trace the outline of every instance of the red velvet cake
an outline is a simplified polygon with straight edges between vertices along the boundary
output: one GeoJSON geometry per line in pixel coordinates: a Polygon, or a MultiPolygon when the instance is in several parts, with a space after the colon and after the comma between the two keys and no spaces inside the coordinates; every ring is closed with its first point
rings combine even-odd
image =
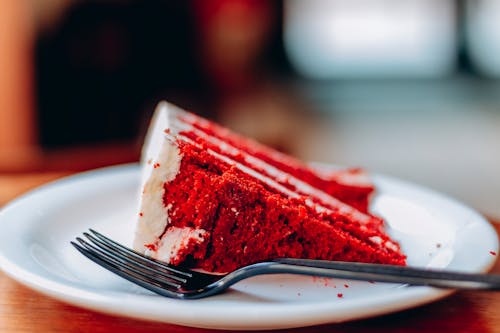
{"type": "Polygon", "coordinates": [[[143,151],[142,162],[143,173],[141,201],[134,248],[140,252],[175,265],[180,264],[215,272],[226,272],[248,264],[272,258],[287,257],[366,262],[405,265],[405,258],[397,244],[384,232],[382,219],[368,213],[368,199],[374,188],[360,169],[326,172],[320,172],[291,157],[235,133],[204,119],[163,102],[159,105],[151,124],[143,151]]]}

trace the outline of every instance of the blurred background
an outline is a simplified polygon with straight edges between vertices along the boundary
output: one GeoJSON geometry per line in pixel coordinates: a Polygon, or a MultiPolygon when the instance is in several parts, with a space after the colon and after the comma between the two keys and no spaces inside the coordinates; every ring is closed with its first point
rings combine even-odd
{"type": "Polygon", "coordinates": [[[188,1],[140,0],[1,0],[0,5],[0,173],[7,174],[61,170],[70,172],[137,160],[148,121],[158,101],[165,99],[306,160],[355,166],[420,183],[453,196],[493,218],[500,219],[500,0],[291,0],[277,1],[255,0],[194,0],[188,1]]]}

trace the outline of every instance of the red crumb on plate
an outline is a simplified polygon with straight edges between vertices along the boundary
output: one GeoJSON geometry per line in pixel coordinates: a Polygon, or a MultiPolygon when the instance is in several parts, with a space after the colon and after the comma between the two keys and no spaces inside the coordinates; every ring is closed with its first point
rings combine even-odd
{"type": "Polygon", "coordinates": [[[336,288],[336,287],[331,278],[323,277],[312,277],[314,283],[319,283],[326,287],[332,287],[336,288]]]}

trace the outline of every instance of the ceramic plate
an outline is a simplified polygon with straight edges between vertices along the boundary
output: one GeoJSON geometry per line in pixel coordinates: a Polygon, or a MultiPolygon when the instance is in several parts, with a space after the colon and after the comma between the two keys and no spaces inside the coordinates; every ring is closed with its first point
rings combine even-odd
{"type": "MultiPolygon", "coordinates": [[[[237,283],[228,293],[205,299],[185,301],[160,297],[130,283],[101,268],[78,253],[68,242],[90,227],[130,245],[134,227],[140,168],[134,164],[84,173],[49,184],[29,193],[6,206],[0,213],[0,268],[15,279],[32,288],[58,299],[83,307],[113,314],[196,327],[227,329],[279,329],[345,321],[369,317],[405,309],[433,301],[448,295],[452,291],[402,285],[283,275],[257,277],[237,283]]],[[[457,202],[427,189],[383,176],[376,176],[375,181],[380,191],[373,202],[373,210],[387,220],[389,233],[402,244],[410,265],[478,272],[489,269],[496,258],[490,251],[498,253],[498,242],[495,231],[479,214],[457,202]]]]}

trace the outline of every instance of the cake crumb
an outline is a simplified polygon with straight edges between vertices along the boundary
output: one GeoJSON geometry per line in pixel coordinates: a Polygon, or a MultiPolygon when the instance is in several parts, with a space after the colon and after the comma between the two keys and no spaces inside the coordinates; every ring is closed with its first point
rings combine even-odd
{"type": "Polygon", "coordinates": [[[338,293],[337,296],[339,298],[343,298],[343,294],[342,293],[338,293]]]}
{"type": "Polygon", "coordinates": [[[142,217],[143,217],[144,213],[143,215],[143,212],[139,212],[139,216],[142,217]]]}
{"type": "Polygon", "coordinates": [[[346,288],[349,288],[349,285],[348,284],[344,284],[345,289],[346,288]]]}
{"type": "Polygon", "coordinates": [[[442,244],[441,243],[437,243],[436,246],[436,248],[441,248],[442,244]]]}
{"type": "Polygon", "coordinates": [[[331,279],[326,277],[312,277],[314,283],[319,283],[323,285],[325,287],[332,287],[332,285],[335,289],[335,285],[333,284],[331,279]]]}
{"type": "Polygon", "coordinates": [[[157,249],[157,248],[156,244],[152,244],[154,243],[150,244],[145,244],[144,247],[151,251],[156,251],[157,249]]]}
{"type": "Polygon", "coordinates": [[[496,252],[494,251],[490,251],[489,253],[494,256],[496,256],[496,252]]]}

